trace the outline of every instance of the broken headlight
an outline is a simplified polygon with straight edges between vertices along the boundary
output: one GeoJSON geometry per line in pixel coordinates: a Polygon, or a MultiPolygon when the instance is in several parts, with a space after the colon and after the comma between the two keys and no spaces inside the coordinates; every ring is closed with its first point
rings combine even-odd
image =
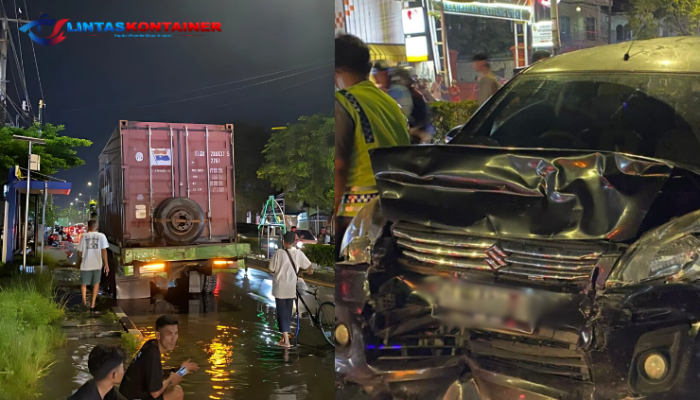
{"type": "Polygon", "coordinates": [[[627,251],[613,271],[608,281],[612,284],[619,283],[632,283],[655,279],[662,279],[669,281],[684,279],[693,279],[700,276],[700,211],[686,215],[648,232],[627,251]]]}
{"type": "Polygon", "coordinates": [[[381,213],[379,198],[375,197],[360,210],[357,215],[353,218],[342,239],[341,246],[341,254],[346,262],[352,264],[358,264],[369,263],[371,247],[381,235],[385,221],[381,213]]]}

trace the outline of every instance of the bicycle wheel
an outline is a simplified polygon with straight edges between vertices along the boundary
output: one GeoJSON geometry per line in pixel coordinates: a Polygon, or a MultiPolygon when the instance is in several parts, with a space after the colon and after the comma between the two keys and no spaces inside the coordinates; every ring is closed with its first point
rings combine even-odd
{"type": "Polygon", "coordinates": [[[319,327],[328,343],[335,347],[335,307],[334,303],[328,302],[323,302],[318,309],[316,317],[319,327]]]}

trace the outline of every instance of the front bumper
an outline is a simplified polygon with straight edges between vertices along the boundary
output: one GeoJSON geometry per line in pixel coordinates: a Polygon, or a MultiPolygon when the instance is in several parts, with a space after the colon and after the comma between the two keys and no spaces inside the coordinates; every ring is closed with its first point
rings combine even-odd
{"type": "MultiPolygon", "coordinates": [[[[354,383],[363,386],[371,398],[382,399],[389,398],[433,400],[499,400],[503,399],[546,400],[608,400],[636,399],[669,400],[696,398],[700,377],[700,348],[697,335],[700,323],[692,324],[675,313],[661,312],[639,316],[623,315],[611,305],[614,301],[608,298],[598,304],[611,309],[597,314],[596,341],[570,341],[571,348],[580,351],[586,361],[589,375],[574,379],[569,376],[557,376],[549,369],[541,373],[535,368],[523,368],[521,363],[504,363],[502,353],[498,363],[482,354],[475,354],[469,344],[454,351],[452,355],[405,360],[371,360],[368,343],[376,342],[368,326],[368,316],[363,314],[363,305],[358,302],[337,300],[336,307],[337,320],[349,328],[352,340],[347,347],[336,347],[335,367],[338,384],[354,383]],[[653,351],[662,353],[668,357],[669,372],[661,382],[651,382],[640,374],[642,357],[653,351]]],[[[663,295],[656,298],[663,302],[663,295]]]]}

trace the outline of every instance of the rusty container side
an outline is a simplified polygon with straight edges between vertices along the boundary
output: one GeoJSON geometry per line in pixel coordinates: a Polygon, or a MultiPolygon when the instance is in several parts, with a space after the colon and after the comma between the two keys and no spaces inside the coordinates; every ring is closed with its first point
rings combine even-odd
{"type": "Polygon", "coordinates": [[[188,198],[197,203],[203,213],[203,231],[195,243],[217,243],[233,241],[235,237],[234,179],[232,142],[233,126],[151,122],[121,121],[100,156],[100,207],[101,229],[114,245],[130,247],[164,245],[154,225],[158,222],[157,209],[166,200],[172,198],[188,198]]]}

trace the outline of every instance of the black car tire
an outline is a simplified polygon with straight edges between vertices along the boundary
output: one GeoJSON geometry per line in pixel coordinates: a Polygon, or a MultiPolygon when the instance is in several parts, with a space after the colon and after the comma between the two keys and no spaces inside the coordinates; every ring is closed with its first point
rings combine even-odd
{"type": "Polygon", "coordinates": [[[156,216],[155,225],[158,235],[164,239],[169,245],[186,245],[194,243],[201,235],[205,225],[205,217],[201,208],[195,201],[185,198],[169,198],[162,202],[156,210],[156,216]]]}

